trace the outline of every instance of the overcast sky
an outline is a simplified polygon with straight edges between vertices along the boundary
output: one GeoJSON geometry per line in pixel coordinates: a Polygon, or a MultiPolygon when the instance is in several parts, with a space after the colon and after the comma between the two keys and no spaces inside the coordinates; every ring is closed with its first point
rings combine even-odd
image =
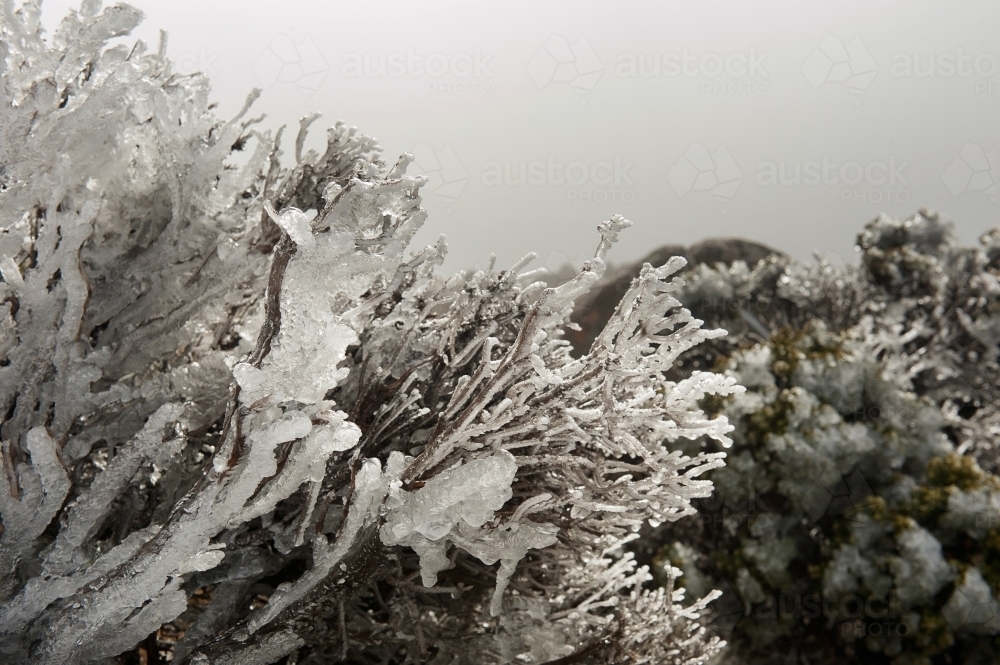
{"type": "MultiPolygon", "coordinates": [[[[322,125],[344,120],[379,139],[388,161],[409,150],[432,180],[423,192],[430,219],[418,239],[424,245],[444,233],[451,249],[446,269],[481,265],[493,251],[501,267],[534,250],[550,268],[585,258],[597,245],[596,223],[618,212],[635,222],[610,257],[617,262],[632,261],[664,243],[690,243],[712,236],[744,236],[804,258],[819,250],[832,260],[851,260],[856,233],[880,212],[905,217],[926,206],[950,217],[966,243],[1000,222],[996,200],[996,149],[1000,127],[1000,3],[994,1],[747,1],[703,2],[626,1],[382,2],[140,0],[134,3],[148,15],[135,34],[155,49],[160,28],[169,32],[168,53],[180,71],[209,73],[222,117],[234,114],[255,85],[264,89],[256,111],[268,113],[267,126],[292,125],[312,110],[323,113],[309,144],[323,145],[322,125]]],[[[44,0],[44,20],[52,28],[75,2],[44,0]]]]}

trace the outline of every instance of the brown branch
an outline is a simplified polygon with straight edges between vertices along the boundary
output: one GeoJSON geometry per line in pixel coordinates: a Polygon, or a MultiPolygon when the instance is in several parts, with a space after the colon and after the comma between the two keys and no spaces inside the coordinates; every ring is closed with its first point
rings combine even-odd
{"type": "Polygon", "coordinates": [[[255,366],[259,368],[264,358],[269,354],[274,337],[279,333],[281,321],[280,300],[282,284],[289,261],[296,251],[296,247],[287,234],[283,233],[281,238],[274,250],[265,299],[265,319],[260,330],[254,351],[250,355],[249,361],[255,366]]]}

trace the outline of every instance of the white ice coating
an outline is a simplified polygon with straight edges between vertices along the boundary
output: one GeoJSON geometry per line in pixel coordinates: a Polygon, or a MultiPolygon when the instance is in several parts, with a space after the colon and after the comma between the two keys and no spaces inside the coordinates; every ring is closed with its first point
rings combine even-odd
{"type": "Polygon", "coordinates": [[[275,213],[269,203],[266,207],[269,215],[276,224],[285,231],[296,245],[303,247],[311,247],[315,245],[315,239],[312,234],[307,215],[296,208],[287,208],[279,214],[275,213]]]}
{"type": "Polygon", "coordinates": [[[547,547],[556,541],[557,528],[549,524],[536,524],[527,520],[510,524],[503,528],[489,528],[485,526],[512,496],[511,488],[517,469],[513,455],[503,449],[493,456],[472,460],[453,469],[445,471],[428,480],[424,486],[411,492],[402,489],[398,481],[391,485],[386,503],[387,515],[379,534],[384,545],[408,545],[420,555],[421,577],[425,587],[436,585],[438,574],[450,565],[447,554],[450,544],[455,544],[487,564],[501,561],[491,612],[495,617],[500,611],[500,599],[518,561],[524,557],[529,549],[547,547]]]}
{"type": "MultiPolygon", "coordinates": [[[[451,470],[445,471],[428,480],[424,486],[412,492],[393,486],[387,504],[389,512],[381,531],[383,542],[390,544],[400,543],[412,535],[435,541],[445,537],[460,520],[471,526],[481,527],[512,497],[511,487],[517,468],[513,455],[506,451],[501,451],[496,455],[471,461],[451,470]]],[[[425,586],[432,586],[434,580],[425,576],[425,586]]]]}

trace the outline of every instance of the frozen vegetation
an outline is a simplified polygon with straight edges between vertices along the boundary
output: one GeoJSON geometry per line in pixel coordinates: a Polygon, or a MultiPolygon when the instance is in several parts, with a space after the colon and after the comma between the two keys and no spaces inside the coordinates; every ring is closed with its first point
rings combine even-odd
{"type": "Polygon", "coordinates": [[[232,120],[214,116],[205,76],[175,74],[161,44],[108,47],[142,20],[139,10],[87,0],[46,39],[36,3],[0,2],[0,662],[18,665],[92,663],[483,665],[645,663],[988,665],[1000,659],[1000,230],[985,233],[977,247],[962,246],[936,212],[873,220],[858,237],[859,264],[803,263],[744,240],[665,248],[623,273],[607,270],[607,252],[631,223],[617,216],[598,225],[593,259],[559,280],[524,259],[509,268],[441,275],[445,244],[409,248],[426,215],[419,202],[423,176],[407,174],[408,154],[389,165],[374,140],[341,123],[329,129],[324,153],[303,150],[314,115],[301,119],[294,142],[264,129],[251,112],[256,91],[232,120]]]}
{"type": "MultiPolygon", "coordinates": [[[[740,260],[688,268],[677,299],[710,325],[726,328],[730,333],[691,350],[677,366],[682,373],[708,368],[736,379],[747,391],[722,398],[707,396],[702,404],[708,414],[726,414],[735,427],[725,467],[708,473],[716,492],[695,502],[699,516],[643,533],[646,553],[659,566],[678,567],[692,599],[722,588],[714,628],[732,644],[726,659],[735,663],[990,664],[1000,661],[1000,402],[998,398],[1000,323],[1000,230],[985,233],[976,247],[963,246],[937,213],[925,210],[904,221],[883,217],[870,222],[858,237],[860,264],[803,263],[775,254],[748,265],[740,260]]],[[[713,441],[684,443],[687,452],[719,451],[713,441]]]]}
{"type": "Polygon", "coordinates": [[[570,280],[550,289],[527,264],[444,277],[438,271],[445,244],[409,250],[410,239],[426,220],[419,193],[425,178],[407,174],[408,154],[388,165],[373,140],[340,123],[328,130],[324,154],[302,150],[313,115],[301,120],[289,169],[279,162],[283,134],[263,131],[247,107],[231,120],[214,117],[206,77],[176,75],[160,47],[106,45],[142,20],[139,10],[87,0],[46,40],[39,25],[40,4],[0,0],[0,520],[0,659],[5,663],[385,663],[704,663],[723,646],[700,625],[712,592],[691,604],[669,570],[659,587],[629,549],[640,529],[693,515],[692,501],[713,491],[703,474],[724,464],[722,451],[681,453],[685,439],[730,444],[727,416],[705,414],[702,403],[743,392],[734,377],[702,370],[670,375],[680,355],[725,332],[705,329],[677,299],[682,258],[643,267],[586,354],[574,356],[562,336],[575,302],[603,277],[606,252],[630,223],[619,216],[598,225],[595,256],[570,280]]]}

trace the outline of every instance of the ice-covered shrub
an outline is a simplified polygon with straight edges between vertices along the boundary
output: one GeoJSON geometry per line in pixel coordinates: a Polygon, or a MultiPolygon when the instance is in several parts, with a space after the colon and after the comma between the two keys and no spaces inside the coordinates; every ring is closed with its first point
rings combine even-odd
{"type": "MultiPolygon", "coordinates": [[[[924,211],[905,221],[879,217],[858,237],[861,263],[838,267],[822,261],[810,265],[774,255],[754,265],[700,266],[682,275],[687,283],[677,297],[698,316],[731,332],[683,356],[681,365],[691,370],[713,367],[746,386],[746,393],[702,401],[708,413],[727,414],[736,428],[726,466],[709,473],[718,493],[697,503],[700,521],[661,528],[649,542],[665,541],[656,560],[685,570],[681,581],[695,597],[713,587],[725,590],[717,626],[731,638],[731,661],[840,663],[849,658],[868,663],[994,663],[1000,655],[1000,479],[996,474],[1000,433],[995,396],[1000,319],[1000,264],[996,230],[985,235],[978,247],[963,247],[936,213],[924,211]]],[[[689,445],[688,451],[714,450],[713,442],[689,445]]]]}
{"type": "Polygon", "coordinates": [[[600,225],[598,250],[575,277],[551,289],[521,262],[509,269],[438,275],[444,242],[407,254],[410,239],[426,219],[418,193],[426,178],[406,174],[409,155],[388,167],[373,141],[339,124],[330,130],[325,154],[302,151],[311,116],[302,120],[290,169],[279,162],[280,135],[258,130],[245,109],[229,122],[214,117],[204,76],[175,75],[161,48],[105,46],[138,24],[138,10],[86,0],[46,43],[41,33],[38,2],[0,1],[0,521],[0,658],[6,663],[60,664],[101,662],[288,663],[703,663],[721,646],[698,623],[711,594],[690,605],[679,588],[649,588],[650,573],[624,547],[644,524],[670,522],[693,513],[692,500],[712,493],[703,473],[722,464],[722,453],[680,454],[680,441],[705,437],[727,446],[730,426],[724,416],[707,416],[698,402],[741,391],[732,378],[703,371],[666,378],[678,355],[725,332],[705,330],[675,298],[682,259],[643,268],[588,353],[574,359],[562,335],[574,302],[603,276],[606,253],[629,222],[618,216],[600,225]]]}

